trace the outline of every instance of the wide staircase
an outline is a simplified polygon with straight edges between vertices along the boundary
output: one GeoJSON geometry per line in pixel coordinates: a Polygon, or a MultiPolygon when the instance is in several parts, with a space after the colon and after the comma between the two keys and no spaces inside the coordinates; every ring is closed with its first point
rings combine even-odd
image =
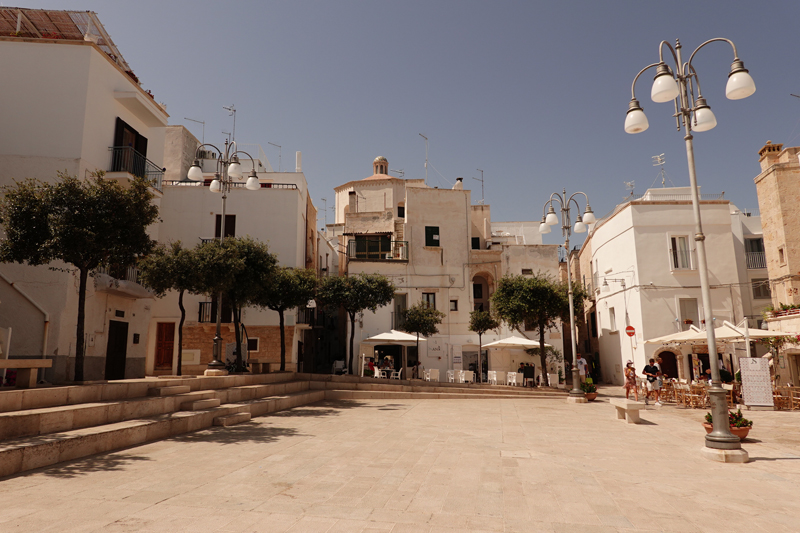
{"type": "Polygon", "coordinates": [[[155,378],[29,389],[0,391],[0,477],[100,453],[107,452],[215,426],[229,426],[278,411],[325,400],[412,399],[516,399],[561,398],[567,396],[564,391],[549,389],[524,389],[517,387],[380,379],[285,372],[281,373],[211,377],[155,378]]]}

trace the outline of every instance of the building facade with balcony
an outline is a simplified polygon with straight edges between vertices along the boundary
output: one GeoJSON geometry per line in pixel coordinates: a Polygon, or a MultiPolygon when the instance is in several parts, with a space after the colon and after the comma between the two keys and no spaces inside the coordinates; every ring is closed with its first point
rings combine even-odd
{"type": "MultiPolygon", "coordinates": [[[[96,171],[104,171],[106,178],[127,182],[137,175],[152,178],[156,204],[160,202],[159,182],[163,174],[164,131],[169,115],[142,86],[94,13],[0,7],[0,93],[3,99],[0,127],[0,184],[7,185],[30,177],[53,183],[59,171],[84,179],[96,171]]],[[[33,267],[16,264],[0,264],[0,326],[12,328],[10,356],[47,357],[54,360],[53,368],[44,372],[47,381],[62,381],[73,377],[78,293],[77,274],[49,269],[67,265],[55,264],[33,267]]],[[[136,281],[136,273],[125,265],[111,265],[90,279],[86,300],[86,380],[132,378],[145,376],[145,341],[152,297],[136,281]]]]}
{"type": "MultiPolygon", "coordinates": [[[[663,372],[672,377],[688,378],[692,352],[708,367],[709,359],[707,345],[664,346],[645,344],[647,340],[695,327],[705,329],[694,235],[694,221],[689,187],[650,189],[643,195],[622,203],[593,226],[579,253],[574,274],[590,295],[579,332],[579,345],[594,357],[604,383],[622,384],[625,361],[633,360],[639,373],[651,357],[659,355],[664,359],[663,372]],[[624,330],[632,325],[636,333],[630,337],[624,330]]],[[[769,304],[767,276],[756,250],[763,248],[759,218],[742,212],[721,195],[701,195],[701,210],[706,247],[715,328],[721,326],[724,319],[737,324],[747,317],[750,327],[759,327],[762,309],[769,304]]],[[[744,346],[719,344],[718,348],[728,369],[738,368],[737,358],[744,355],[744,346]]]]}
{"type": "MultiPolygon", "coordinates": [[[[468,330],[470,312],[476,309],[490,310],[490,298],[499,279],[506,274],[558,273],[557,246],[541,244],[539,233],[530,229],[539,225],[531,222],[492,222],[490,205],[471,204],[471,191],[463,189],[463,182],[460,177],[452,189],[429,188],[422,179],[401,179],[389,175],[387,158],[379,157],[373,161],[373,174],[365,179],[350,181],[336,188],[335,221],[327,226],[327,236],[338,239],[340,274],[377,273],[387,276],[397,287],[394,302],[374,312],[365,311],[356,322],[356,353],[375,358],[392,357],[397,370],[401,369],[401,346],[376,346],[358,341],[394,329],[401,329],[403,311],[422,301],[446,314],[438,333],[420,344],[419,353],[413,347],[408,349],[409,366],[419,361],[425,369],[437,368],[444,380],[445,371],[460,366],[466,370],[478,368],[478,335],[468,330]]],[[[507,350],[492,350],[489,369],[503,371],[516,370],[521,360],[534,361],[522,352],[507,350]]],[[[489,331],[482,339],[485,344],[512,334],[504,327],[499,331],[489,331]]],[[[548,342],[562,351],[560,330],[548,333],[548,342]]],[[[534,332],[526,332],[528,338],[535,338],[534,332]]],[[[361,371],[354,361],[354,372],[361,371]]],[[[339,336],[344,341],[350,333],[339,336]]]]}
{"type": "MultiPolygon", "coordinates": [[[[317,213],[309,195],[307,182],[301,168],[299,152],[295,172],[275,172],[259,146],[237,144],[238,149],[247,151],[254,159],[240,158],[245,177],[254,167],[262,187],[254,192],[245,188],[245,179],[235,182],[226,202],[225,237],[246,236],[267,243],[271,252],[277,255],[279,266],[319,270],[318,258],[327,252],[328,268],[335,265],[330,258],[331,248],[326,252],[318,250],[317,213]]],[[[159,231],[159,241],[164,244],[179,241],[188,249],[206,240],[219,239],[221,226],[221,195],[211,192],[209,187],[214,171],[218,154],[209,149],[202,152],[200,160],[206,179],[196,182],[188,181],[186,176],[200,142],[183,126],[170,126],[166,129],[165,146],[167,173],[163,182],[159,231]]],[[[217,298],[186,293],[183,300],[187,313],[183,337],[182,374],[202,374],[211,360],[216,323],[217,298]]],[[[180,315],[176,293],[172,293],[154,302],[148,328],[147,375],[172,374],[177,370],[177,331],[180,315]]],[[[317,323],[317,311],[313,309],[287,310],[285,314],[287,369],[314,370],[316,362],[313,358],[323,325],[317,323]]],[[[278,312],[246,307],[241,314],[246,351],[243,358],[258,359],[277,369],[280,361],[278,312]]],[[[229,359],[234,357],[235,334],[230,307],[222,301],[223,342],[229,359]]]]}

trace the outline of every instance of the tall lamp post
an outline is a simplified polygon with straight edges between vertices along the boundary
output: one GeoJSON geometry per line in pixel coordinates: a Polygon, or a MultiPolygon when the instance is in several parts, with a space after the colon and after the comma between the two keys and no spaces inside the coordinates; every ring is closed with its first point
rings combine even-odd
{"type": "MultiPolygon", "coordinates": [[[[229,191],[234,187],[234,180],[241,180],[243,176],[238,156],[240,153],[248,156],[253,164],[253,168],[249,174],[245,186],[249,190],[259,190],[260,184],[255,169],[255,161],[251,155],[244,151],[237,150],[236,143],[226,140],[224,145],[226,149],[222,150],[212,144],[207,143],[199,145],[196,151],[195,159],[187,174],[188,179],[196,181],[203,181],[204,177],[199,158],[200,150],[207,146],[216,150],[218,154],[214,177],[209,188],[212,193],[222,193],[222,211],[220,225],[220,243],[224,242],[225,234],[226,202],[229,191]]],[[[222,349],[221,324],[222,302],[223,295],[221,291],[217,296],[216,323],[216,334],[213,340],[212,360],[208,365],[207,370],[214,374],[224,372],[225,364],[221,359],[222,349]]]]}
{"type": "Polygon", "coordinates": [[[726,97],[733,100],[743,99],[753,94],[756,89],[754,82],[739,57],[734,42],[724,38],[714,38],[703,43],[691,54],[688,62],[684,63],[682,59],[680,41],[676,40],[674,49],[666,40],[659,43],[659,62],[647,66],[636,75],[632,84],[632,95],[624,126],[626,132],[632,134],[643,132],[648,128],[648,121],[634,93],[635,84],[640,75],[652,67],[657,69],[651,91],[652,101],[659,103],[673,101],[678,131],[684,128],[695,228],[695,237],[702,299],[711,364],[712,384],[708,391],[713,419],[713,429],[706,437],[703,452],[708,458],[724,462],[748,462],[748,453],[741,449],[740,439],[732,434],[729,430],[726,393],[721,387],[719,368],[715,360],[717,352],[704,237],[702,227],[694,159],[692,131],[708,131],[716,126],[716,119],[701,92],[698,75],[692,63],[695,54],[703,47],[713,42],[726,42],[732,47],[734,56],[726,87],[726,97]],[[666,46],[674,61],[674,70],[665,62],[663,50],[666,46]]]}
{"type": "Polygon", "coordinates": [[[596,219],[589,204],[588,196],[582,192],[577,192],[568,197],[565,188],[562,193],[553,193],[548,201],[543,205],[543,217],[539,229],[540,233],[545,234],[551,231],[550,227],[559,223],[558,217],[553,206],[553,202],[559,203],[561,214],[562,234],[566,240],[564,246],[566,251],[568,292],[572,351],[572,374],[573,388],[569,391],[568,403],[583,403],[587,401],[584,393],[579,387],[579,371],[577,365],[577,337],[575,327],[573,292],[571,276],[569,239],[572,231],[576,233],[583,233],[587,231],[587,224],[595,223],[596,219]],[[575,195],[583,195],[586,200],[586,206],[583,217],[578,212],[574,228],[572,227],[570,210],[572,203],[580,212],[580,207],[575,199],[575,195]]]}

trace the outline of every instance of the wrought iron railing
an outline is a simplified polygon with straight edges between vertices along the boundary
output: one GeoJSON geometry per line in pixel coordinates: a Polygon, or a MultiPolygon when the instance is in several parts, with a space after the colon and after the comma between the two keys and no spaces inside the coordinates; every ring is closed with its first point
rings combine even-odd
{"type": "Polygon", "coordinates": [[[128,146],[126,147],[108,147],[111,153],[110,172],[127,172],[135,176],[142,177],[150,181],[152,187],[160,191],[162,190],[162,182],[165,169],[158,166],[132,147],[128,146]]]}
{"type": "Polygon", "coordinates": [[[397,260],[404,261],[408,260],[408,241],[403,241],[369,240],[353,239],[348,242],[347,255],[349,259],[366,260],[397,260]]]}
{"type": "MultiPolygon", "coordinates": [[[[198,322],[203,323],[207,323],[216,322],[216,313],[217,305],[216,301],[211,301],[207,302],[199,302],[199,309],[198,322]]],[[[232,311],[230,307],[223,304],[221,322],[224,323],[233,323],[232,311]]]]}
{"type": "Polygon", "coordinates": [[[765,254],[765,252],[745,252],[747,269],[763,269],[767,268],[765,254]]]}
{"type": "MultiPolygon", "coordinates": [[[[210,178],[203,181],[192,181],[168,180],[163,182],[163,186],[192,187],[209,186],[212,180],[210,178]]],[[[290,183],[261,183],[260,185],[262,189],[274,189],[297,190],[297,185],[290,183]]],[[[239,182],[235,181],[230,185],[234,188],[246,188],[246,182],[239,182]]]]}
{"type": "Polygon", "coordinates": [[[96,269],[96,273],[108,275],[116,279],[123,281],[129,281],[137,283],[139,282],[139,271],[137,267],[132,265],[127,266],[119,265],[102,265],[96,269]]]}

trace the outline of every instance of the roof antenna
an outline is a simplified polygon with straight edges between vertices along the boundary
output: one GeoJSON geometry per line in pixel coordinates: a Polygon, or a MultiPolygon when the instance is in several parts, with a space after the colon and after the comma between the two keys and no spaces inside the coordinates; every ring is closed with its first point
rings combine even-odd
{"type": "Polygon", "coordinates": [[[390,172],[394,172],[398,174],[401,179],[405,178],[404,177],[404,170],[402,169],[397,170],[393,169],[391,169],[390,172]]]}
{"type": "Polygon", "coordinates": [[[204,136],[205,122],[203,121],[193,119],[186,117],[183,119],[188,120],[197,123],[202,124],[202,139],[201,144],[205,144],[204,141],[204,136]]]}
{"type": "Polygon", "coordinates": [[[665,155],[663,152],[661,155],[651,156],[653,162],[653,166],[661,166],[660,174],[661,176],[662,188],[666,187],[665,186],[665,172],[664,168],[665,160],[665,155]]]}
{"type": "Polygon", "coordinates": [[[268,142],[268,144],[279,148],[279,172],[281,172],[281,162],[282,152],[282,148],[280,145],[270,142],[268,142]]]}
{"type": "Polygon", "coordinates": [[[235,141],[235,130],[236,110],[234,104],[231,104],[229,107],[223,106],[223,109],[228,111],[229,112],[229,116],[233,116],[233,124],[231,140],[235,141]]]}
{"type": "Polygon", "coordinates": [[[472,179],[476,180],[481,182],[481,188],[482,196],[481,200],[478,204],[482,205],[485,203],[484,198],[484,171],[480,169],[475,169],[482,173],[481,174],[481,179],[478,179],[473,177],[472,179]]]}
{"type": "Polygon", "coordinates": [[[631,181],[627,182],[624,182],[626,188],[629,192],[629,193],[628,197],[625,197],[624,200],[627,200],[628,198],[632,198],[634,194],[635,185],[635,181],[631,181]]]}
{"type": "Polygon", "coordinates": [[[324,203],[324,214],[325,226],[327,229],[327,199],[325,198],[321,198],[321,199],[324,203]]]}
{"type": "Polygon", "coordinates": [[[424,135],[421,132],[419,135],[425,140],[426,146],[425,170],[425,183],[427,186],[428,172],[428,138],[424,135]]]}

